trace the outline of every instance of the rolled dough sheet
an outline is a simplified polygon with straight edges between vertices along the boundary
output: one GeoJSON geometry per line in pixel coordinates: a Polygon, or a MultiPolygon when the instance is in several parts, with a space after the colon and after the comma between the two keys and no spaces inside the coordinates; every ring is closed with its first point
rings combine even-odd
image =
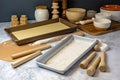
{"type": "Polygon", "coordinates": [[[64,48],[55,55],[45,63],[46,65],[55,69],[60,70],[65,70],[68,66],[70,64],[77,58],[86,50],[88,49],[91,44],[88,42],[76,40],[73,40],[75,41],[71,41],[73,42],[68,45],[64,47],[66,48],[64,48]]]}
{"type": "Polygon", "coordinates": [[[13,35],[19,40],[20,40],[32,37],[40,35],[49,33],[57,31],[66,29],[71,28],[66,25],[60,22],[56,22],[58,23],[54,23],[46,25],[36,27],[28,29],[17,31],[12,32],[13,35]]]}

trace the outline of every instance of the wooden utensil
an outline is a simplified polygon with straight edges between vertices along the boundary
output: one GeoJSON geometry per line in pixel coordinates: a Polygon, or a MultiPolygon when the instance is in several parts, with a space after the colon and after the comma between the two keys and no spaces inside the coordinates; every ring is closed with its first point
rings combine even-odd
{"type": "Polygon", "coordinates": [[[101,60],[99,66],[99,70],[102,72],[108,71],[107,70],[105,59],[105,53],[106,52],[102,51],[101,56],[101,60]]]}
{"type": "Polygon", "coordinates": [[[94,48],[95,51],[100,51],[100,48],[99,43],[95,45],[94,48]]]}
{"type": "Polygon", "coordinates": [[[80,63],[80,67],[84,69],[86,69],[88,65],[96,55],[96,52],[95,51],[93,52],[84,60],[80,63]]]}
{"type": "Polygon", "coordinates": [[[44,43],[48,43],[58,41],[64,38],[65,37],[73,34],[74,35],[82,36],[85,35],[81,32],[74,32],[76,33],[67,34],[60,36],[55,37],[47,41],[43,42],[44,43]]]}
{"type": "Polygon", "coordinates": [[[41,53],[40,49],[39,51],[36,51],[36,52],[24,57],[17,60],[13,62],[11,63],[13,64],[11,64],[13,68],[15,68],[28,61],[36,57],[41,54],[41,53]]]}
{"type": "Polygon", "coordinates": [[[97,66],[98,65],[100,61],[100,57],[96,57],[96,58],[92,64],[91,64],[87,70],[87,74],[90,76],[93,76],[96,70],[97,66]]]}
{"type": "Polygon", "coordinates": [[[84,36],[84,33],[83,33],[79,31],[77,32],[75,32],[70,34],[66,34],[61,36],[57,36],[43,41],[39,40],[33,43],[32,44],[32,45],[41,44],[49,43],[61,40],[62,39],[67,36],[72,35],[84,36]]]}
{"type": "Polygon", "coordinates": [[[40,50],[47,49],[51,47],[50,45],[44,45],[41,47],[42,46],[34,48],[29,50],[18,53],[12,55],[13,60],[14,59],[22,57],[30,54],[38,50],[40,50]]]}

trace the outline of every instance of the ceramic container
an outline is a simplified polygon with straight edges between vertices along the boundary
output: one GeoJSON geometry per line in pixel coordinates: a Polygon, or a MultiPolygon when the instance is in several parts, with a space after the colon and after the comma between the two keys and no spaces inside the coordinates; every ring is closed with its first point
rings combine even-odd
{"type": "Polygon", "coordinates": [[[87,13],[87,18],[93,18],[95,16],[96,12],[97,11],[92,10],[88,10],[87,13]]]}
{"type": "Polygon", "coordinates": [[[95,18],[101,18],[110,19],[111,20],[112,15],[110,13],[104,12],[99,12],[101,13],[96,13],[95,16],[95,18]]]}
{"type": "Polygon", "coordinates": [[[93,23],[94,25],[96,30],[106,30],[110,27],[111,23],[111,20],[107,19],[102,19],[104,18],[99,19],[95,18],[93,19],[93,23]]]}
{"type": "Polygon", "coordinates": [[[37,22],[42,21],[48,20],[49,18],[49,12],[46,6],[37,6],[35,12],[35,19],[37,22]]]}
{"type": "Polygon", "coordinates": [[[120,22],[120,5],[105,5],[100,8],[100,12],[107,12],[111,14],[112,15],[111,19],[112,17],[112,20],[120,22]]]}
{"type": "Polygon", "coordinates": [[[82,20],[85,16],[85,14],[86,10],[82,8],[70,8],[66,10],[66,15],[67,19],[71,22],[76,22],[82,20]]]}

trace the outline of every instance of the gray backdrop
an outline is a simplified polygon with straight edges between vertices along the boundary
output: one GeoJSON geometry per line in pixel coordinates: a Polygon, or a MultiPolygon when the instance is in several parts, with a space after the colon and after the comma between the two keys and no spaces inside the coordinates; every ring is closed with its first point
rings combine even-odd
{"type": "MultiPolygon", "coordinates": [[[[10,19],[12,14],[17,14],[19,18],[21,14],[26,14],[30,20],[35,18],[34,17],[35,6],[42,5],[47,5],[50,12],[51,10],[51,4],[52,0],[0,0],[0,22],[9,21],[10,21],[10,19]]],[[[68,7],[80,7],[84,8],[88,10],[88,9],[92,9],[98,11],[99,11],[100,6],[104,5],[105,4],[111,4],[109,3],[114,4],[120,4],[120,0],[68,0],[68,7]]],[[[61,1],[59,0],[59,5],[61,5],[61,1]]]]}

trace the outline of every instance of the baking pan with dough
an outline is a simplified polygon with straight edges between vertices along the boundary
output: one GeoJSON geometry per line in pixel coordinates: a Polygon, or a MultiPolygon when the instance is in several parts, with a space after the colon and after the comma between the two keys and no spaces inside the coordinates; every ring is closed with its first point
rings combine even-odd
{"type": "Polygon", "coordinates": [[[61,19],[56,19],[50,20],[39,22],[29,24],[21,26],[9,28],[5,29],[6,32],[12,37],[13,41],[14,41],[19,45],[20,45],[31,42],[41,39],[47,38],[55,36],[64,34],[69,33],[75,31],[76,31],[77,26],[65,20],[60,18],[61,19]]]}

